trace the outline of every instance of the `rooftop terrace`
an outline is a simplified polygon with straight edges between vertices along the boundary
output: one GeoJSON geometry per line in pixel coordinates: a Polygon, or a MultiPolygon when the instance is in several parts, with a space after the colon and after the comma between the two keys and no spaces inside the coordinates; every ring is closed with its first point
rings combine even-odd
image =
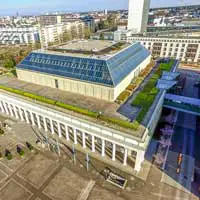
{"type": "Polygon", "coordinates": [[[130,43],[122,42],[117,42],[105,40],[74,40],[76,41],[71,41],[57,46],[49,47],[47,52],[57,53],[59,52],[65,55],[69,56],[93,58],[103,59],[105,60],[122,50],[130,46],[130,43]]]}
{"type": "Polygon", "coordinates": [[[145,84],[139,90],[133,100],[132,105],[140,108],[138,113],[136,117],[133,122],[118,112],[119,105],[115,103],[112,103],[94,99],[79,95],[73,94],[68,92],[60,91],[56,89],[46,87],[28,83],[19,80],[15,78],[3,77],[0,78],[0,89],[9,92],[19,95],[23,98],[28,99],[37,103],[46,105],[65,112],[79,117],[117,130],[131,135],[141,140],[145,130],[145,125],[144,121],[148,122],[152,115],[152,109],[150,109],[156,105],[160,92],[155,89],[156,83],[159,78],[162,74],[162,71],[171,71],[174,63],[172,60],[171,62],[157,66],[156,71],[147,79],[145,84]]]}

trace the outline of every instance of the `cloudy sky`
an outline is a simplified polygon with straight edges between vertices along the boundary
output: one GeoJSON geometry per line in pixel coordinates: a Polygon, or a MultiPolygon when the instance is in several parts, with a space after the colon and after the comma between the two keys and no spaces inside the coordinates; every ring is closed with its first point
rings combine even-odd
{"type": "MultiPolygon", "coordinates": [[[[36,14],[43,13],[49,11],[80,11],[95,10],[106,9],[104,8],[110,9],[114,9],[127,8],[128,4],[128,0],[72,0],[74,1],[68,0],[2,0],[0,10],[0,15],[15,15],[17,11],[22,14],[36,14]]],[[[170,6],[181,5],[182,0],[151,0],[151,7],[170,6]]],[[[188,5],[191,4],[200,4],[200,0],[184,0],[184,3],[188,5]]]]}

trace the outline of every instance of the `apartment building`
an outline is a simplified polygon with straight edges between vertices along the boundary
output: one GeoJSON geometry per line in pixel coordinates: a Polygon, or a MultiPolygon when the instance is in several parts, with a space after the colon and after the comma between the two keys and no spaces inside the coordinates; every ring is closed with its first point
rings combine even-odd
{"type": "Polygon", "coordinates": [[[57,44],[71,40],[76,39],[80,39],[84,38],[84,30],[85,26],[83,22],[79,20],[72,20],[65,23],[63,23],[45,26],[40,28],[40,37],[42,48],[46,48],[51,45],[56,44],[57,44]]]}
{"type": "Polygon", "coordinates": [[[53,25],[61,23],[61,16],[59,15],[41,15],[39,18],[40,26],[44,27],[43,26],[53,25]]]}
{"type": "Polygon", "coordinates": [[[0,44],[3,45],[7,45],[12,44],[10,45],[21,44],[33,44],[37,42],[39,42],[39,31],[37,27],[20,27],[2,26],[4,27],[0,27],[0,44]]]}

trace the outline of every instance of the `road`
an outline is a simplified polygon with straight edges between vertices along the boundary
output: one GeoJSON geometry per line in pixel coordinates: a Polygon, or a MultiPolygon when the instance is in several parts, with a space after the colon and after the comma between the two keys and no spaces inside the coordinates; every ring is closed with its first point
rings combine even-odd
{"type": "MultiPolygon", "coordinates": [[[[175,125],[174,134],[172,138],[172,145],[169,150],[175,154],[170,154],[171,158],[170,159],[168,154],[168,160],[170,160],[170,164],[169,162],[168,165],[172,169],[170,169],[171,177],[177,177],[176,170],[178,166],[177,163],[177,157],[181,152],[183,156],[183,160],[181,166],[181,171],[177,181],[186,187],[190,190],[192,189],[192,190],[196,195],[198,191],[194,191],[192,182],[195,167],[195,163],[194,166],[192,160],[197,159],[196,155],[200,154],[198,149],[196,146],[200,142],[200,138],[196,137],[197,135],[197,116],[186,113],[180,112],[179,111],[177,120],[175,125]],[[172,159],[172,155],[174,156],[172,159]],[[172,170],[173,167],[174,170],[172,170]]],[[[184,88],[182,94],[183,95],[188,97],[199,98],[199,92],[197,87],[194,87],[194,83],[196,82],[199,77],[198,74],[195,73],[191,71],[187,71],[185,74],[186,76],[186,80],[184,88]]],[[[178,189],[175,195],[175,196],[179,196],[179,191],[178,189]]],[[[182,69],[181,72],[183,72],[182,69]]]]}

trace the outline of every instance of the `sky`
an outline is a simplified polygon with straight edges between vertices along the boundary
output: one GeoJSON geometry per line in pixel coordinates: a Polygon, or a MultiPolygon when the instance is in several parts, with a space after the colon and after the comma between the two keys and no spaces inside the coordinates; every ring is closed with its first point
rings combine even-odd
{"type": "MultiPolygon", "coordinates": [[[[128,5],[128,0],[1,0],[0,15],[14,15],[18,12],[23,15],[24,14],[39,14],[44,13],[50,11],[64,11],[68,12],[73,11],[82,11],[110,9],[127,9],[128,5]]],[[[182,0],[151,0],[151,7],[173,6],[181,5],[182,0]]],[[[193,4],[200,4],[200,0],[184,0],[184,4],[188,5],[193,4]]]]}

